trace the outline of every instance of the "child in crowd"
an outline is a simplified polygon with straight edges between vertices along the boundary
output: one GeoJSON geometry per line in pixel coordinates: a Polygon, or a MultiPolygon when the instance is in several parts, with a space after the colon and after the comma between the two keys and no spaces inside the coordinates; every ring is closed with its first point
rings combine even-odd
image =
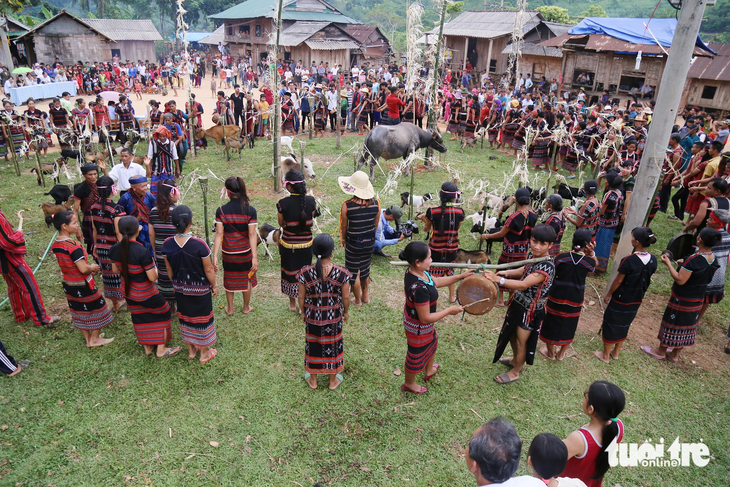
{"type": "MultiPolygon", "coordinates": [[[[538,335],[545,313],[545,304],[554,279],[555,269],[554,263],[551,259],[496,273],[487,271],[484,276],[512,292],[503,326],[499,336],[493,362],[499,362],[511,368],[509,372],[498,375],[493,379],[499,384],[506,384],[518,380],[524,364],[533,365],[538,335]],[[513,356],[500,358],[509,342],[512,348],[513,356]]],[[[548,225],[540,224],[532,230],[530,242],[531,253],[527,257],[528,259],[548,256],[549,249],[556,237],[555,230],[548,225]]]]}
{"type": "Polygon", "coordinates": [[[607,448],[615,439],[617,443],[622,440],[624,433],[624,425],[617,417],[623,410],[625,406],[625,397],[623,392],[617,385],[604,381],[597,381],[592,383],[584,395],[582,406],[584,413],[589,416],[590,420],[588,424],[573,432],[564,441],[568,451],[568,460],[562,475],[569,478],[576,478],[581,480],[589,487],[601,487],[603,478],[609,468],[607,448]]]}
{"type": "Polygon", "coordinates": [[[574,479],[562,477],[557,477],[564,471],[568,458],[568,450],[564,442],[554,434],[548,433],[543,433],[536,436],[533,440],[529,448],[527,461],[528,465],[532,468],[533,476],[541,479],[549,487],[586,487],[584,482],[578,479],[574,479]]]}
{"type": "Polygon", "coordinates": [[[259,105],[262,118],[261,136],[265,138],[268,134],[269,112],[269,104],[266,100],[266,97],[263,93],[260,97],[259,105]]]}

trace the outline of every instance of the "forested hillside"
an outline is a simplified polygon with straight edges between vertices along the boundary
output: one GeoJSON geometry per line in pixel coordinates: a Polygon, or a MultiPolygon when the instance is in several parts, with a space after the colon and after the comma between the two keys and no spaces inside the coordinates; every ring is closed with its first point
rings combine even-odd
{"type": "MultiPolygon", "coordinates": [[[[62,8],[81,17],[132,18],[151,18],[163,35],[169,35],[174,31],[176,2],[172,0],[29,0],[32,4],[22,15],[35,18],[20,18],[28,23],[39,22],[46,16],[56,13],[62,8]]],[[[595,0],[589,3],[584,0],[535,0],[528,3],[529,9],[540,9],[549,20],[562,22],[575,23],[585,16],[634,17],[648,17],[654,12],[654,17],[674,17],[676,12],[666,0],[612,0],[595,0]]],[[[413,0],[330,0],[333,5],[344,13],[364,23],[378,25],[385,34],[390,37],[396,49],[404,49],[406,34],[406,8],[413,0]]],[[[707,7],[701,32],[706,40],[721,42],[730,42],[730,0],[717,0],[717,5],[707,7]]],[[[232,0],[185,0],[185,8],[189,11],[185,18],[193,30],[211,31],[216,27],[206,16],[219,12],[239,2],[232,0]]],[[[425,8],[423,22],[425,30],[432,28],[438,19],[438,12],[434,7],[434,0],[421,0],[425,8]]],[[[460,10],[481,10],[485,8],[484,0],[463,0],[460,10]]],[[[505,0],[503,9],[516,9],[516,0],[505,0]]],[[[500,3],[493,0],[488,0],[487,9],[500,9],[500,3]]]]}

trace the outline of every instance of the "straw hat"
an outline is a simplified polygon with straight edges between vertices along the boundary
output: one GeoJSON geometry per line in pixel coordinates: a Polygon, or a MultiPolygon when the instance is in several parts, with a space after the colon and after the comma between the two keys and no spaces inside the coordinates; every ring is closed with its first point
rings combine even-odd
{"type": "Polygon", "coordinates": [[[346,97],[347,95],[347,90],[343,89],[340,92],[340,96],[342,97],[346,97]]]}
{"type": "Polygon", "coordinates": [[[338,184],[345,194],[363,199],[370,199],[375,196],[375,192],[367,174],[362,171],[357,171],[350,177],[338,177],[338,184]]]}
{"type": "Polygon", "coordinates": [[[360,90],[360,92],[364,93],[368,93],[369,91],[370,90],[366,87],[362,87],[360,90]]]}

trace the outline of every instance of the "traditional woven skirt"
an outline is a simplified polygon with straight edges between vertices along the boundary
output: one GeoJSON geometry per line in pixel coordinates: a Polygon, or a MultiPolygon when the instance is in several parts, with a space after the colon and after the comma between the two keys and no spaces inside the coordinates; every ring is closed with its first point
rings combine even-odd
{"type": "Polygon", "coordinates": [[[572,172],[576,171],[578,167],[579,161],[579,156],[577,152],[571,149],[567,151],[566,156],[562,162],[561,167],[565,170],[572,172]]]}
{"type": "Polygon", "coordinates": [[[662,346],[679,348],[694,345],[699,319],[699,314],[705,298],[689,299],[680,297],[672,293],[663,316],[658,336],[662,346]]]}
{"type": "Polygon", "coordinates": [[[93,255],[94,246],[95,244],[93,238],[93,222],[90,213],[84,213],[83,218],[80,224],[82,232],[84,242],[86,245],[88,255],[93,255]]]}
{"type": "Polygon", "coordinates": [[[369,112],[371,112],[367,109],[363,109],[359,114],[357,120],[357,127],[369,127],[369,112]]]}
{"type": "Polygon", "coordinates": [[[539,141],[535,143],[533,152],[532,157],[532,165],[536,166],[550,163],[550,141],[548,140],[546,141],[539,141]]]}
{"type": "Polygon", "coordinates": [[[350,283],[354,284],[357,278],[358,270],[362,281],[369,277],[371,261],[374,248],[374,239],[371,240],[357,241],[355,242],[347,240],[345,244],[345,266],[351,274],[350,283]]]}
{"type": "Polygon", "coordinates": [[[100,329],[110,324],[113,320],[113,316],[100,292],[95,287],[93,280],[84,285],[70,285],[64,282],[63,286],[71,313],[72,323],[77,329],[90,331],[100,329]]]}
{"type": "Polygon", "coordinates": [[[525,141],[523,137],[519,136],[515,136],[512,141],[511,146],[514,150],[520,151],[524,148],[525,144],[525,141]]]}
{"type": "MultiPolygon", "coordinates": [[[[432,263],[454,263],[456,256],[456,251],[452,252],[442,252],[431,248],[432,263]]],[[[439,277],[454,276],[454,268],[440,267],[429,267],[429,273],[434,277],[439,277]]]]}
{"type": "Polygon", "coordinates": [[[464,132],[466,129],[466,125],[467,125],[465,115],[462,118],[462,115],[460,113],[459,120],[459,132],[464,132]]]}
{"type": "Polygon", "coordinates": [[[181,293],[176,293],[176,298],[178,305],[178,313],[181,335],[184,342],[200,347],[209,347],[217,341],[216,329],[212,304],[212,295],[210,292],[203,295],[188,295],[181,293]]]}
{"type": "Polygon", "coordinates": [[[27,142],[25,133],[23,129],[17,130],[13,130],[11,127],[10,131],[12,140],[16,154],[20,154],[22,150],[24,143],[27,142]]]}
{"type": "Polygon", "coordinates": [[[37,141],[38,149],[44,149],[48,147],[49,141],[49,134],[46,134],[45,130],[41,129],[38,129],[33,131],[33,139],[37,141]]]}
{"type": "Polygon", "coordinates": [[[257,287],[257,278],[255,272],[249,277],[252,267],[253,253],[250,251],[245,253],[230,254],[224,252],[222,255],[224,276],[223,281],[225,291],[230,292],[246,291],[257,287]]]}
{"type": "Polygon", "coordinates": [[[511,146],[516,132],[520,125],[516,123],[508,123],[503,126],[502,138],[502,142],[508,146],[511,146]]]}
{"type": "Polygon", "coordinates": [[[497,127],[495,128],[489,128],[487,131],[488,142],[493,142],[497,140],[497,137],[499,132],[499,128],[497,127]]]}
{"type": "Polygon", "coordinates": [[[704,303],[709,304],[716,304],[722,301],[724,297],[724,288],[711,293],[710,287],[708,284],[707,292],[705,296],[704,303]]]}
{"type": "Polygon", "coordinates": [[[567,145],[560,145],[558,149],[558,153],[564,155],[566,155],[567,154],[569,150],[569,146],[567,145]]]}
{"type": "Polygon", "coordinates": [[[312,259],[312,253],[311,246],[303,249],[290,249],[283,247],[280,242],[279,249],[281,260],[281,287],[282,293],[292,298],[298,298],[298,286],[299,284],[297,276],[300,270],[306,266],[311,265],[312,259]]]}
{"type": "Polygon", "coordinates": [[[121,278],[119,273],[114,273],[112,270],[112,262],[109,257],[109,251],[112,246],[102,243],[97,243],[96,248],[103,280],[104,295],[105,297],[114,301],[120,301],[124,299],[124,295],[121,288],[121,278]]]}
{"type": "Polygon", "coordinates": [[[578,324],[582,308],[582,303],[576,303],[568,301],[554,301],[548,297],[545,309],[546,311],[540,332],[540,340],[548,344],[556,346],[563,346],[572,343],[578,324]]]}
{"type": "Polygon", "coordinates": [[[459,132],[459,121],[455,119],[450,119],[447,126],[447,132],[449,132],[453,134],[455,134],[459,132]]]}
{"type": "Polygon", "coordinates": [[[282,124],[282,129],[285,130],[293,130],[294,128],[294,124],[293,120],[284,120],[282,124]]]}
{"type": "Polygon", "coordinates": [[[329,323],[325,325],[317,325],[305,322],[305,328],[306,338],[304,366],[306,371],[313,374],[336,374],[342,372],[344,365],[343,338],[342,333],[342,321],[334,323],[329,323]]]}
{"type": "Polygon", "coordinates": [[[612,344],[624,341],[628,334],[629,329],[639,309],[641,302],[629,304],[618,303],[612,299],[607,306],[603,316],[602,331],[602,338],[605,343],[612,344]]]}
{"type": "Polygon", "coordinates": [[[595,242],[595,253],[597,262],[596,269],[597,272],[607,272],[610,257],[610,253],[613,242],[613,238],[616,231],[616,227],[606,228],[608,227],[599,226],[595,242]]]}
{"type": "Polygon", "coordinates": [[[160,252],[155,252],[155,256],[158,272],[157,288],[167,302],[172,306],[174,306],[176,297],[173,285],[167,271],[167,267],[164,260],[164,255],[160,252]]]}
{"type": "Polygon", "coordinates": [[[474,138],[475,136],[476,127],[476,123],[472,121],[469,122],[465,124],[464,137],[470,138],[474,138]]]}
{"type": "Polygon", "coordinates": [[[411,373],[418,373],[424,370],[429,361],[434,357],[438,346],[438,338],[436,330],[432,329],[433,330],[431,334],[417,336],[409,334],[406,330],[406,335],[408,343],[408,347],[405,364],[405,371],[411,373]]]}
{"type": "Polygon", "coordinates": [[[172,336],[170,323],[171,317],[171,310],[169,304],[160,293],[156,293],[155,295],[141,302],[127,298],[127,303],[130,310],[135,333],[137,337],[138,342],[143,345],[163,345],[169,341],[172,336]]]}

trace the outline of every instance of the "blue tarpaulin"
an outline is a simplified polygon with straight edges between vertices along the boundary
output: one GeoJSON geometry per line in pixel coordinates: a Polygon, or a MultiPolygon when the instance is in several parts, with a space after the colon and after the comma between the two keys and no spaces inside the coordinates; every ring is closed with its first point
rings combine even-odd
{"type": "MultiPolygon", "coordinates": [[[[584,19],[578,24],[569,30],[569,35],[583,35],[602,34],[635,44],[642,44],[657,45],[657,40],[659,45],[670,48],[677,23],[677,19],[619,18],[611,18],[591,17],[584,19]]],[[[695,45],[706,51],[714,53],[701,39],[699,34],[695,45]]]]}

